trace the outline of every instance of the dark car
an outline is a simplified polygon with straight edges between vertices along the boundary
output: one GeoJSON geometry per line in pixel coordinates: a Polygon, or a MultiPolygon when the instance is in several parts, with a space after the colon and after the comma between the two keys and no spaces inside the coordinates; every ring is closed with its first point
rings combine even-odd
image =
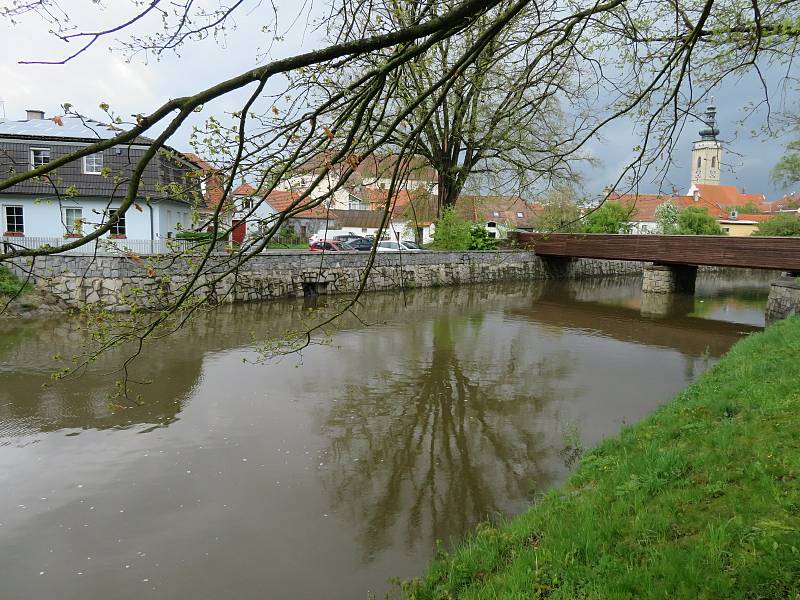
{"type": "Polygon", "coordinates": [[[354,250],[348,244],[342,241],[319,241],[310,245],[310,250],[313,252],[323,252],[350,251],[354,250]]]}
{"type": "Polygon", "coordinates": [[[373,245],[373,241],[363,237],[347,240],[347,245],[353,249],[359,251],[370,251],[373,245]]]}

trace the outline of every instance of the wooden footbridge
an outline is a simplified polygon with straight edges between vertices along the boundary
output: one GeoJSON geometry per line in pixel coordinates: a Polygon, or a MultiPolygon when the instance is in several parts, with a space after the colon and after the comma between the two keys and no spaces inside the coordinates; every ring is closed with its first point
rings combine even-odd
{"type": "Polygon", "coordinates": [[[537,255],[548,257],[577,258],[589,258],[651,262],[662,265],[712,266],[765,269],[787,271],[800,274],[800,238],[704,236],[656,235],[559,234],[519,233],[514,234],[520,247],[532,249],[537,255]]]}

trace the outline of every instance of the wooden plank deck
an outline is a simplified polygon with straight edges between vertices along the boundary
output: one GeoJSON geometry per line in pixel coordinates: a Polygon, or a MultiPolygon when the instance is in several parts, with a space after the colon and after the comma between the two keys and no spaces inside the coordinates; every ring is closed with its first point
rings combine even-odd
{"type": "Polygon", "coordinates": [[[753,268],[800,272],[800,238],[761,237],[694,236],[578,234],[547,234],[515,232],[514,235],[520,247],[532,249],[537,255],[559,257],[590,258],[651,262],[667,265],[687,265],[753,268]]]}

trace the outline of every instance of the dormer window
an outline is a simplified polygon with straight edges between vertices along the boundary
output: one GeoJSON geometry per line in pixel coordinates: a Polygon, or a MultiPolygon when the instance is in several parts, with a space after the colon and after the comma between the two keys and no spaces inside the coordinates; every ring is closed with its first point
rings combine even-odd
{"type": "Polygon", "coordinates": [[[95,174],[97,175],[102,174],[103,166],[103,153],[97,153],[83,157],[83,174],[95,174]]]}
{"type": "Polygon", "coordinates": [[[50,148],[31,148],[30,153],[31,167],[34,169],[38,167],[42,166],[50,162],[50,148]]]}

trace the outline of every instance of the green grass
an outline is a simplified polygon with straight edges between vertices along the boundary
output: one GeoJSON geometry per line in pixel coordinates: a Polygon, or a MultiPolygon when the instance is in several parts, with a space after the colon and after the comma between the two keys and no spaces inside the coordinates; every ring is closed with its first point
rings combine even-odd
{"type": "Polygon", "coordinates": [[[282,250],[288,249],[305,250],[309,249],[309,242],[287,243],[282,243],[274,242],[267,245],[267,249],[282,250]]]}
{"type": "Polygon", "coordinates": [[[696,598],[719,599],[800,599],[800,318],[792,318],[738,343],[714,368],[655,414],[588,453],[566,486],[549,493],[526,513],[498,526],[482,526],[449,555],[441,552],[422,579],[402,584],[407,599],[507,599],[538,598],[559,599],[696,598]]]}
{"type": "Polygon", "coordinates": [[[0,296],[13,296],[20,292],[20,289],[23,288],[24,284],[18,277],[4,266],[0,265],[0,296]]]}

